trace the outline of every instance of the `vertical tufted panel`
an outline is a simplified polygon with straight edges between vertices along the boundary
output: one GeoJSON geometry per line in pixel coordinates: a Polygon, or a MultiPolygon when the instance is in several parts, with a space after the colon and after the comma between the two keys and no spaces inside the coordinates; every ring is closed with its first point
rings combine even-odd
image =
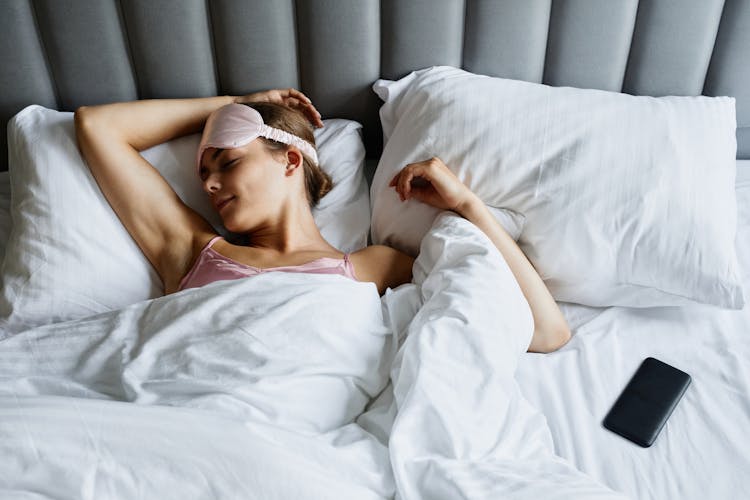
{"type": "Polygon", "coordinates": [[[137,92],[117,6],[113,0],[34,0],[34,5],[47,58],[58,93],[58,104],[61,110],[72,110],[81,105],[137,99],[137,92]]]}
{"type": "Polygon", "coordinates": [[[596,0],[558,0],[553,2],[550,20],[544,83],[555,86],[570,86],[601,89],[619,92],[622,87],[638,6],[638,0],[621,0],[616,2],[596,0]]]}
{"type": "Polygon", "coordinates": [[[750,3],[746,0],[726,0],[715,48],[712,57],[704,88],[704,94],[714,96],[727,95],[736,97],[738,148],[738,157],[750,158],[750,53],[750,3]]]}
{"type": "Polygon", "coordinates": [[[123,17],[135,70],[139,98],[191,97],[216,95],[217,91],[207,16],[205,0],[183,0],[176,2],[165,0],[129,0],[121,4],[123,17]]]}
{"type": "Polygon", "coordinates": [[[379,102],[371,88],[372,84],[380,75],[380,5],[377,0],[362,0],[355,2],[348,0],[297,0],[297,13],[298,46],[302,88],[325,117],[341,117],[356,120],[364,125],[365,142],[371,152],[382,140],[377,113],[379,102]]]}
{"type": "MultiPolygon", "coordinates": [[[[38,103],[52,108],[56,107],[56,99],[52,81],[50,80],[42,48],[40,44],[32,9],[28,0],[8,2],[0,17],[0,48],[2,48],[2,71],[0,71],[0,88],[2,92],[0,103],[0,117],[4,124],[15,114],[30,103],[38,103]]],[[[1,141],[0,139],[0,153],[3,159],[0,165],[5,165],[7,157],[7,140],[4,127],[1,141]]],[[[8,168],[0,166],[0,171],[8,168]]]]}
{"type": "Polygon", "coordinates": [[[460,0],[382,0],[382,78],[397,79],[414,70],[437,65],[446,65],[461,67],[462,59],[464,15],[464,2],[460,0]]]}
{"type": "Polygon", "coordinates": [[[0,46],[9,49],[3,54],[2,69],[0,73],[0,86],[3,90],[2,115],[5,120],[32,101],[47,106],[56,107],[56,100],[53,85],[49,75],[36,27],[31,4],[26,0],[9,2],[6,10],[0,17],[0,46]]]}
{"type": "Polygon", "coordinates": [[[551,0],[528,0],[521,2],[514,0],[467,0],[463,58],[465,70],[476,73],[505,78],[529,81],[540,83],[543,76],[551,0]]]}
{"type": "Polygon", "coordinates": [[[656,96],[671,95],[700,95],[702,90],[720,19],[724,0],[640,0],[630,56],[622,91],[631,94],[656,96]]]}
{"type": "Polygon", "coordinates": [[[299,87],[298,62],[294,5],[292,0],[211,0],[209,4],[216,63],[219,77],[219,93],[224,94],[238,95],[271,88],[299,87]]]}

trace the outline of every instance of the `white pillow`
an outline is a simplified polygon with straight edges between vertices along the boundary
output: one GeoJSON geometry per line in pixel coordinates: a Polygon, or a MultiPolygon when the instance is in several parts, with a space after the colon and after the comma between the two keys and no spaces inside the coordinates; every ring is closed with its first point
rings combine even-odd
{"type": "MultiPolygon", "coordinates": [[[[76,142],[72,112],[55,111],[34,104],[19,112],[8,124],[10,178],[12,194],[11,213],[13,224],[2,268],[3,284],[0,296],[0,327],[12,333],[37,325],[69,320],[117,308],[162,295],[163,289],[160,278],[110,207],[81,157],[76,142]]],[[[350,120],[324,120],[325,127],[315,132],[321,166],[332,176],[335,185],[313,212],[323,235],[332,245],[347,253],[366,246],[369,232],[369,197],[363,170],[365,151],[359,132],[361,125],[350,120]]],[[[186,203],[201,214],[222,234],[230,237],[209,202],[192,167],[200,136],[196,134],[161,144],[142,153],[162,174],[186,203]]]]}
{"type": "Polygon", "coordinates": [[[683,305],[695,301],[735,309],[744,307],[735,246],[737,212],[734,185],[736,172],[735,99],[730,97],[646,97],[596,90],[561,87],[476,75],[451,67],[434,67],[412,73],[397,82],[380,80],[372,87],[385,102],[380,112],[386,143],[371,186],[373,243],[389,243],[413,253],[436,213],[413,200],[402,204],[388,182],[406,164],[438,155],[487,205],[511,208],[527,217],[518,243],[557,300],[595,306],[617,305],[637,307],[683,305]]]}

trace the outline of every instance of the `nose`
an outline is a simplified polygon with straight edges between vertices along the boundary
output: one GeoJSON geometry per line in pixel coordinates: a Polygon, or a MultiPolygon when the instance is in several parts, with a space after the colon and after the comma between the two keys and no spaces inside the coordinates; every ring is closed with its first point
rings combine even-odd
{"type": "Polygon", "coordinates": [[[203,182],[203,187],[205,191],[209,194],[219,191],[221,187],[219,176],[215,173],[211,173],[206,176],[203,182]]]}

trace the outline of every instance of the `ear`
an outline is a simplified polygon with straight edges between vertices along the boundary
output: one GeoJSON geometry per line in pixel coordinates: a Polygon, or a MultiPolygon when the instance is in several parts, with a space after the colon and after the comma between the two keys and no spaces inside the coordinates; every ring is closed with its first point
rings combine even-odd
{"type": "Polygon", "coordinates": [[[286,174],[289,175],[293,174],[295,170],[303,165],[303,156],[299,150],[291,146],[286,153],[286,174]]]}

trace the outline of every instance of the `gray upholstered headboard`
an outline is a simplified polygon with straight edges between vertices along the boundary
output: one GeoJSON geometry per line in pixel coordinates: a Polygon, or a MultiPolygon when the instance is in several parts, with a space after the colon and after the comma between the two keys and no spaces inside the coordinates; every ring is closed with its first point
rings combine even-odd
{"type": "MultiPolygon", "coordinates": [[[[596,88],[645,95],[729,95],[737,98],[738,158],[750,157],[750,0],[3,0],[0,4],[0,116],[4,122],[21,109],[33,103],[68,111],[81,105],[133,99],[238,94],[275,87],[297,87],[310,96],[324,117],[345,117],[362,122],[369,158],[378,158],[382,141],[378,118],[379,102],[370,86],[379,77],[395,79],[413,70],[439,64],[457,66],[477,73],[562,86],[596,88]]],[[[7,144],[3,133],[0,170],[7,169],[7,144]]]]}

